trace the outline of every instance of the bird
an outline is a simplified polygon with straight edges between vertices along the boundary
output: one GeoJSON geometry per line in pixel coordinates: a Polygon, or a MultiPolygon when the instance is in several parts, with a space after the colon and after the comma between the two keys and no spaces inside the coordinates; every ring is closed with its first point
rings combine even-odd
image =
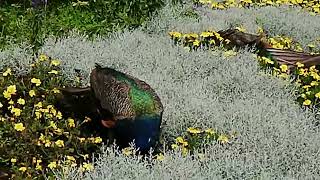
{"type": "Polygon", "coordinates": [[[237,29],[229,28],[231,29],[217,31],[223,39],[228,39],[229,41],[229,43],[224,43],[224,47],[229,48],[238,48],[236,49],[247,47],[245,46],[251,47],[255,46],[257,48],[271,48],[272,46],[267,43],[265,33],[259,34],[261,35],[256,35],[240,31],[237,29]]]}
{"type": "Polygon", "coordinates": [[[320,64],[320,55],[311,54],[304,52],[299,52],[292,50],[286,50],[274,48],[273,49],[272,45],[267,42],[265,33],[259,34],[261,35],[256,35],[239,31],[240,30],[229,28],[231,29],[217,31],[221,37],[230,41],[228,44],[223,44],[227,48],[232,48],[237,47],[235,48],[256,47],[256,53],[260,56],[266,57],[271,59],[282,65],[282,64],[287,65],[291,70],[295,66],[297,62],[304,64],[304,67],[309,67],[320,64]]]}
{"type": "Polygon", "coordinates": [[[98,120],[94,122],[103,130],[108,131],[108,138],[116,140],[116,144],[120,147],[127,147],[132,142],[134,142],[136,148],[142,153],[148,152],[151,148],[155,146],[159,139],[161,128],[162,117],[164,109],[159,96],[157,94],[146,82],[130,75],[108,67],[102,67],[97,63],[90,74],[90,86],[83,88],[72,87],[60,88],[64,98],[63,99],[64,105],[69,104],[69,110],[70,108],[74,111],[83,110],[98,120]]]}

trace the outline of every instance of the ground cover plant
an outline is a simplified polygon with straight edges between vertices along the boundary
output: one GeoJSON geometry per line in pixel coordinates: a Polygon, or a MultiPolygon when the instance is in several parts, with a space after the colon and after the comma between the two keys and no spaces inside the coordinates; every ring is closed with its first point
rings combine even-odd
{"type": "Polygon", "coordinates": [[[11,42],[17,43],[28,42],[36,47],[41,46],[45,38],[51,35],[56,36],[62,36],[74,29],[91,37],[102,35],[105,35],[115,30],[119,30],[125,28],[132,28],[141,25],[152,14],[154,14],[157,9],[163,6],[163,2],[160,0],[144,1],[114,1],[110,0],[106,1],[102,0],[82,1],[48,1],[46,8],[31,8],[31,1],[27,1],[4,1],[0,6],[0,26],[1,30],[0,39],[1,49],[5,48],[11,42]]]}
{"type": "MultiPolygon", "coordinates": [[[[51,116],[43,120],[44,132],[53,132],[53,136],[47,136],[54,145],[47,150],[53,157],[59,153],[80,158],[77,166],[63,165],[64,161],[58,161],[55,168],[47,160],[37,156],[34,162],[31,156],[28,160],[30,164],[21,164],[21,158],[9,157],[4,161],[14,168],[16,177],[40,177],[45,173],[49,176],[54,174],[59,179],[272,179],[276,178],[305,179],[315,179],[320,176],[319,141],[319,130],[317,126],[318,80],[318,66],[307,69],[298,63],[293,74],[287,74],[287,67],[278,65],[270,59],[256,57],[252,49],[230,50],[210,43],[210,36],[217,36],[216,31],[233,27],[252,33],[267,32],[267,38],[274,47],[301,50],[319,54],[319,34],[313,29],[320,29],[319,16],[295,7],[274,6],[242,8],[233,8],[218,10],[196,4],[192,1],[187,1],[182,5],[175,6],[167,5],[158,14],[137,29],[114,33],[108,37],[98,37],[93,40],[86,37],[80,32],[71,34],[63,38],[53,37],[46,39],[38,52],[41,56],[37,60],[47,58],[43,63],[50,63],[54,60],[60,60],[60,66],[47,66],[39,73],[29,66],[35,62],[31,46],[23,45],[0,52],[2,80],[3,85],[1,91],[2,115],[8,114],[0,126],[5,132],[15,134],[13,137],[21,141],[19,133],[33,131],[26,126],[40,123],[27,119],[28,108],[35,104],[28,92],[34,87],[36,94],[48,91],[45,97],[39,96],[39,100],[43,100],[43,116],[47,108],[51,116]],[[157,153],[145,156],[135,155],[133,146],[120,150],[115,147],[101,147],[102,152],[85,159],[79,155],[60,153],[73,143],[68,143],[68,137],[63,137],[64,147],[55,147],[62,144],[57,142],[62,136],[55,134],[50,122],[55,121],[59,129],[70,132],[75,138],[79,135],[76,127],[71,131],[68,125],[69,116],[58,121],[47,107],[56,94],[52,91],[58,85],[68,84],[88,86],[88,75],[96,62],[131,74],[148,82],[158,92],[165,108],[162,127],[161,146],[157,148],[157,153]],[[41,158],[43,171],[36,171],[37,161],[41,158]],[[17,109],[21,109],[21,115],[17,117],[17,109]],[[15,77],[25,77],[25,81],[19,79],[15,77]],[[59,82],[55,77],[63,78],[59,82]],[[14,96],[14,85],[17,91],[14,96]]],[[[80,144],[75,149],[87,153],[85,146],[80,144]]],[[[10,151],[12,155],[24,157],[20,152],[10,151]]],[[[71,117],[75,123],[83,121],[71,117]]],[[[88,144],[97,147],[93,140],[88,144]]],[[[21,146],[8,141],[10,145],[21,146]]],[[[0,137],[5,138],[10,137],[6,135],[0,137]]],[[[27,148],[34,148],[25,144],[27,148]]]]}

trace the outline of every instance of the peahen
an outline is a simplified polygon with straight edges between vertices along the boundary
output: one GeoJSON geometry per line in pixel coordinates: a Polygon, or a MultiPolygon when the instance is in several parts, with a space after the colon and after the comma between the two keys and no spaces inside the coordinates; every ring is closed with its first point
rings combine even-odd
{"type": "Polygon", "coordinates": [[[267,57],[276,61],[280,64],[285,64],[289,66],[289,67],[293,67],[297,62],[303,63],[307,67],[320,64],[320,55],[313,55],[306,53],[302,52],[298,52],[290,50],[285,50],[272,48],[272,46],[267,42],[265,38],[265,34],[257,35],[241,32],[235,29],[228,29],[224,30],[218,31],[221,37],[230,41],[229,43],[224,45],[228,48],[232,48],[234,47],[239,48],[243,48],[247,46],[250,47],[255,46],[256,49],[259,56],[263,56],[267,57]]]}
{"type": "Polygon", "coordinates": [[[160,134],[160,126],[162,121],[163,107],[159,97],[156,93],[147,83],[129,75],[107,67],[103,68],[97,64],[90,74],[90,87],[84,88],[76,88],[70,87],[60,89],[62,90],[64,105],[69,104],[69,107],[75,111],[81,112],[90,116],[97,120],[97,127],[109,132],[108,137],[116,140],[117,145],[124,147],[128,146],[130,142],[134,141],[136,147],[142,152],[146,152],[158,142],[160,134]],[[78,98],[71,98],[72,95],[78,98]]]}

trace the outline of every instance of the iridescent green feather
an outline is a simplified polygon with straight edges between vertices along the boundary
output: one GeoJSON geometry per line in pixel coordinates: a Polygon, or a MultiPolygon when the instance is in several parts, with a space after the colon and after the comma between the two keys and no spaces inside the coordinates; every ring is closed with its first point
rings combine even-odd
{"type": "Polygon", "coordinates": [[[155,100],[154,96],[151,92],[141,88],[135,81],[126,77],[122,75],[117,76],[117,80],[121,81],[129,85],[130,87],[129,95],[131,99],[134,111],[135,111],[137,115],[145,114],[145,115],[149,114],[153,114],[157,113],[158,109],[157,109],[155,100]]]}

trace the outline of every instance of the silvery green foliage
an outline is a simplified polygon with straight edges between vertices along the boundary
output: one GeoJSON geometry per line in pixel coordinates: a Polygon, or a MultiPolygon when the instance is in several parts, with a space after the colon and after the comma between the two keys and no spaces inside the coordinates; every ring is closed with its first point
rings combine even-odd
{"type": "Polygon", "coordinates": [[[283,35],[291,37],[296,41],[301,43],[305,46],[312,41],[316,40],[320,35],[316,30],[320,28],[320,20],[319,16],[313,16],[299,8],[286,7],[286,6],[275,7],[267,6],[268,7],[244,9],[233,8],[223,11],[215,10],[211,10],[207,8],[197,8],[202,16],[203,14],[202,24],[209,24],[220,27],[217,29],[224,29],[230,26],[242,25],[249,31],[247,32],[256,33],[257,27],[260,26],[267,31],[268,34],[273,36],[276,35],[283,35]]]}
{"type": "Polygon", "coordinates": [[[30,46],[23,44],[21,44],[20,47],[14,46],[11,48],[7,50],[3,51],[0,52],[0,69],[2,69],[6,67],[11,67],[13,71],[14,72],[18,75],[22,75],[27,74],[30,70],[30,65],[32,61],[32,50],[30,46]]]}
{"type": "MultiPolygon", "coordinates": [[[[143,159],[125,157],[113,150],[107,150],[96,162],[95,171],[82,175],[74,171],[60,174],[57,178],[80,179],[220,179],[224,178],[237,179],[316,179],[320,177],[319,131],[312,123],[315,119],[312,112],[300,108],[292,94],[294,90],[287,82],[271,77],[267,74],[260,71],[256,61],[250,52],[242,50],[235,57],[224,58],[222,50],[190,52],[181,47],[173,45],[165,31],[171,28],[185,32],[196,31],[201,31],[209,27],[223,29],[233,24],[243,23],[249,31],[255,31],[256,27],[254,15],[267,17],[262,21],[265,27],[271,29],[287,17],[282,14],[291,13],[274,8],[263,8],[259,10],[242,10],[232,9],[225,11],[207,11],[216,16],[211,18],[203,16],[199,22],[194,21],[189,24],[187,20],[180,19],[176,22],[170,18],[170,12],[178,12],[169,8],[167,18],[164,13],[154,24],[150,23],[150,27],[146,32],[139,30],[131,32],[115,33],[112,37],[91,42],[82,37],[73,37],[62,39],[56,43],[52,38],[48,40],[41,51],[46,53],[50,56],[61,59],[64,72],[68,74],[71,79],[74,75],[73,68],[80,69],[87,78],[95,62],[123,71],[146,81],[154,88],[161,98],[165,108],[163,128],[164,139],[176,136],[185,131],[187,127],[194,126],[205,128],[212,127],[218,130],[238,132],[238,138],[228,146],[223,146],[215,144],[205,150],[204,155],[205,159],[200,160],[189,157],[182,157],[166,150],[166,159],[161,163],[143,159]],[[279,16],[274,18],[272,13],[279,16]],[[249,18],[244,20],[241,16],[249,18]]],[[[280,24],[278,28],[272,29],[277,33],[286,31],[297,38],[314,39],[317,35],[315,31],[308,30],[302,31],[306,26],[303,20],[309,21],[310,29],[318,27],[318,23],[311,23],[311,19],[318,22],[310,16],[305,17],[301,15],[302,20],[296,23],[299,27],[294,28],[295,32],[291,32],[290,26],[291,22],[286,25],[280,24]]],[[[291,15],[297,17],[301,16],[293,13],[291,15]]],[[[88,83],[88,77],[84,82],[88,83]]]]}
{"type": "MultiPolygon", "coordinates": [[[[266,30],[268,34],[272,36],[277,35],[285,35],[291,37],[296,41],[302,43],[304,48],[305,48],[308,43],[317,39],[320,35],[317,30],[320,28],[320,20],[319,16],[313,16],[306,12],[300,8],[286,7],[288,6],[273,7],[269,6],[260,8],[252,8],[248,9],[240,8],[232,8],[225,10],[213,10],[207,7],[194,7],[191,2],[187,1],[185,6],[167,6],[162,10],[158,16],[154,17],[153,21],[148,22],[147,32],[155,32],[165,34],[169,31],[174,30],[185,33],[206,31],[207,29],[220,30],[241,25],[246,28],[249,33],[256,33],[259,26],[266,30]],[[196,19],[181,17],[181,14],[190,8],[195,10],[198,15],[200,15],[200,18],[196,19]]],[[[319,49],[320,45],[319,42],[315,44],[319,49]]]]}
{"type": "Polygon", "coordinates": [[[165,107],[163,131],[165,138],[176,136],[191,126],[206,127],[213,127],[218,130],[239,132],[239,137],[228,147],[223,147],[216,144],[209,148],[205,154],[208,159],[204,164],[199,165],[197,161],[190,158],[184,158],[168,153],[168,162],[150,167],[147,162],[115,156],[108,156],[99,161],[96,171],[86,176],[90,179],[116,179],[138,179],[145,177],[152,179],[163,179],[163,177],[174,177],[174,179],[204,179],[217,177],[247,179],[259,177],[266,178],[292,177],[297,178],[318,176],[320,164],[318,148],[320,144],[318,138],[320,133],[312,128],[313,114],[300,108],[295,102],[295,97],[291,95],[294,90],[288,86],[288,82],[273,78],[260,71],[256,61],[250,52],[242,51],[235,57],[224,58],[222,51],[218,50],[211,52],[189,52],[184,48],[173,45],[169,37],[160,35],[149,35],[141,31],[128,32],[115,34],[112,38],[91,42],[78,38],[68,38],[56,43],[48,41],[42,50],[50,56],[61,59],[64,67],[71,73],[73,68],[79,68],[88,75],[95,62],[126,72],[148,82],[159,94],[165,107]],[[181,171],[187,172],[187,178],[181,171]]]}

